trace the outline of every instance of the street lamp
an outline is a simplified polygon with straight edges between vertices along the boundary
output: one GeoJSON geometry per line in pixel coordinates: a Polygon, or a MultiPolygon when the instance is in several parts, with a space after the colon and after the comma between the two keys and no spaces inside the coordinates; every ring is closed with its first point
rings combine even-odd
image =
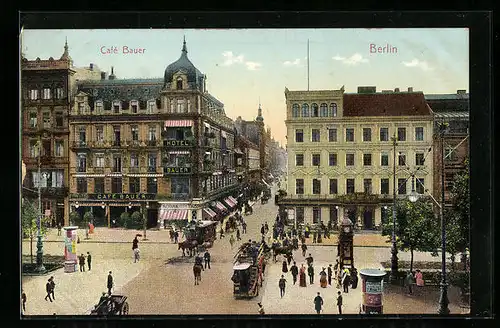
{"type": "MultiPolygon", "coordinates": [[[[44,214],[42,213],[41,190],[41,176],[42,178],[41,169],[41,141],[39,138],[38,145],[38,210],[39,208],[37,227],[37,244],[36,267],[36,272],[45,272],[46,270],[43,264],[43,246],[41,230],[41,221],[44,214]]],[[[43,177],[46,179],[48,174],[44,171],[43,177]]]]}
{"type": "Polygon", "coordinates": [[[148,240],[147,237],[146,232],[147,234],[147,209],[149,209],[149,202],[146,202],[145,207],[146,210],[143,209],[143,223],[144,235],[143,240],[148,240]]]}
{"type": "Polygon", "coordinates": [[[393,149],[393,206],[392,210],[393,222],[393,226],[391,240],[392,244],[391,253],[392,254],[391,259],[391,276],[390,274],[391,281],[395,281],[397,279],[398,269],[398,263],[396,239],[396,152],[397,140],[395,132],[391,138],[393,149]]]}
{"type": "Polygon", "coordinates": [[[410,193],[408,197],[410,201],[410,202],[414,203],[419,199],[419,195],[415,190],[415,176],[413,175],[411,176],[412,180],[411,182],[412,184],[412,188],[410,193]]]}

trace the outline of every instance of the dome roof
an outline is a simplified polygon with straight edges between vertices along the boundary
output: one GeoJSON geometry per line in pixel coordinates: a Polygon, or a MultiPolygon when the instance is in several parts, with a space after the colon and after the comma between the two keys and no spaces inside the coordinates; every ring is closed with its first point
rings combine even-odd
{"type": "Polygon", "coordinates": [[[187,51],[186,42],[184,38],[182,50],[180,58],[176,61],[167,66],[164,76],[164,84],[172,82],[173,75],[179,71],[183,72],[187,75],[188,83],[192,83],[193,82],[197,84],[202,81],[198,80],[204,76],[193,64],[187,57],[187,51]]]}

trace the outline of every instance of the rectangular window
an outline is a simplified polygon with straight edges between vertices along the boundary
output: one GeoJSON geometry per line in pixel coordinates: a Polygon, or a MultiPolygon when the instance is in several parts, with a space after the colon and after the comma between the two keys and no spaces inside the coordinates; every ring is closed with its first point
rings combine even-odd
{"type": "Polygon", "coordinates": [[[346,180],[346,193],[349,194],[353,194],[355,191],[355,179],[349,178],[347,179],[346,180]]]}
{"type": "Polygon", "coordinates": [[[139,193],[140,191],[140,178],[138,177],[129,177],[129,193],[139,193]]]}
{"type": "Polygon", "coordinates": [[[120,146],[121,142],[121,133],[120,126],[115,126],[114,129],[114,146],[120,146]]]}
{"type": "Polygon", "coordinates": [[[149,154],[148,155],[148,172],[156,172],[157,160],[157,154],[155,153],[151,153],[149,154]]]}
{"type": "Polygon", "coordinates": [[[303,166],[304,164],[304,155],[302,154],[296,154],[296,166],[303,166]]]}
{"type": "Polygon", "coordinates": [[[95,167],[100,168],[104,168],[105,166],[105,159],[104,154],[96,154],[95,157],[96,161],[95,163],[95,167]]]}
{"type": "Polygon", "coordinates": [[[406,184],[407,180],[404,178],[399,178],[398,181],[398,194],[402,195],[406,194],[407,188],[406,184]]]}
{"type": "Polygon", "coordinates": [[[133,168],[138,168],[139,166],[139,159],[137,154],[135,153],[131,153],[130,156],[130,167],[133,168]]]}
{"type": "Polygon", "coordinates": [[[63,114],[63,112],[56,112],[55,115],[56,127],[63,127],[64,123],[63,114]]]}
{"type": "Polygon", "coordinates": [[[388,128],[387,128],[383,127],[385,128],[380,128],[380,141],[388,141],[389,139],[389,133],[388,128]]]}
{"type": "Polygon", "coordinates": [[[346,128],[346,142],[354,142],[354,129],[352,128],[346,128]]]}
{"type": "Polygon", "coordinates": [[[313,224],[319,224],[321,221],[321,208],[319,207],[313,207],[313,224]]]}
{"type": "Polygon", "coordinates": [[[330,179],[329,182],[329,193],[332,194],[337,194],[338,192],[338,180],[336,179],[330,179]]]}
{"type": "Polygon", "coordinates": [[[382,178],[380,181],[380,187],[381,185],[380,193],[383,195],[388,195],[389,193],[389,179],[387,178],[382,178]]]}
{"type": "Polygon", "coordinates": [[[77,177],[77,193],[87,193],[87,182],[86,178],[79,177],[78,179],[77,177]]]}
{"type": "Polygon", "coordinates": [[[337,154],[335,153],[330,153],[329,156],[329,166],[337,166],[337,154]]]}
{"type": "Polygon", "coordinates": [[[121,157],[119,156],[115,156],[113,160],[113,172],[121,172],[121,157]]]}
{"type": "Polygon", "coordinates": [[[116,114],[120,113],[120,103],[119,101],[115,101],[114,103],[113,101],[113,112],[116,114]]]}
{"type": "Polygon", "coordinates": [[[52,156],[52,144],[50,139],[44,139],[42,142],[42,147],[43,151],[42,155],[45,156],[52,156]]]}
{"type": "Polygon", "coordinates": [[[364,193],[368,194],[372,194],[372,179],[364,179],[363,182],[364,189],[364,193]]]}
{"type": "Polygon", "coordinates": [[[56,89],[56,99],[63,99],[64,97],[64,89],[60,87],[59,87],[57,88],[56,89]]]}
{"type": "Polygon", "coordinates": [[[82,102],[78,102],[77,114],[80,115],[84,114],[85,110],[85,104],[82,102]]]}
{"type": "Polygon", "coordinates": [[[301,129],[297,129],[295,135],[295,142],[303,142],[303,130],[301,129]]]}
{"type": "Polygon", "coordinates": [[[43,91],[43,95],[42,95],[44,100],[48,100],[51,99],[51,89],[49,88],[44,88],[43,91]]]}
{"type": "Polygon", "coordinates": [[[35,111],[33,111],[29,113],[29,124],[30,128],[36,128],[37,126],[37,112],[35,111]]]}
{"type": "MultiPolygon", "coordinates": [[[[174,177],[172,178],[171,179],[171,186],[172,194],[177,195],[181,195],[185,196],[189,195],[190,191],[190,178],[186,177],[174,177]]],[[[219,179],[217,180],[218,188],[222,187],[221,186],[221,180],[219,179]]]]}
{"type": "Polygon", "coordinates": [[[363,128],[363,141],[366,142],[370,142],[371,140],[371,128],[363,128]]]}
{"type": "Polygon", "coordinates": [[[332,129],[328,129],[329,142],[337,142],[337,129],[335,128],[330,128],[332,129]]]}
{"type": "MultiPolygon", "coordinates": [[[[147,113],[149,114],[153,114],[155,109],[156,105],[154,101],[149,101],[148,104],[147,113]]],[[[179,113],[181,113],[180,111],[179,113]]]]}
{"type": "Polygon", "coordinates": [[[37,89],[34,89],[30,90],[30,100],[37,100],[39,99],[38,95],[38,91],[37,89]]]}
{"type": "Polygon", "coordinates": [[[415,165],[420,166],[424,165],[424,153],[416,153],[415,156],[415,165]]]}
{"type": "Polygon", "coordinates": [[[104,193],[104,178],[94,178],[94,193],[104,193]]]}
{"type": "Polygon", "coordinates": [[[102,126],[96,126],[96,141],[99,142],[103,142],[104,140],[104,127],[102,126]]]}
{"type": "Polygon", "coordinates": [[[406,155],[402,153],[399,153],[398,158],[398,165],[401,166],[405,166],[406,164],[406,155]]]}
{"type": "Polygon", "coordinates": [[[332,225],[337,223],[338,221],[338,209],[334,206],[330,206],[329,208],[330,218],[331,219],[329,219],[332,225]]]}
{"type": "Polygon", "coordinates": [[[43,127],[46,129],[50,129],[51,127],[51,117],[50,112],[43,112],[43,127]]]}
{"type": "Polygon", "coordinates": [[[299,195],[303,195],[304,193],[304,179],[296,179],[296,194],[299,195]]]}
{"type": "Polygon", "coordinates": [[[150,126],[152,127],[149,127],[148,140],[151,141],[156,141],[156,128],[154,126],[150,126]]]}
{"type": "Polygon", "coordinates": [[[402,127],[400,127],[397,129],[398,141],[406,141],[406,128],[402,127]]]}
{"type": "Polygon", "coordinates": [[[31,140],[29,145],[30,153],[30,157],[34,158],[38,156],[38,148],[37,141],[35,140],[31,140]]]}
{"type": "Polygon", "coordinates": [[[78,155],[78,162],[77,171],[80,172],[86,172],[86,156],[84,155],[78,155]]]}
{"type": "Polygon", "coordinates": [[[102,101],[97,101],[95,104],[95,109],[96,113],[102,113],[103,111],[103,105],[102,101]]]}
{"type": "Polygon", "coordinates": [[[82,126],[83,127],[79,127],[79,143],[81,144],[85,144],[86,140],[86,127],[82,126]]]}
{"type": "Polygon", "coordinates": [[[321,180],[317,179],[313,179],[312,182],[313,195],[314,194],[321,194],[321,180]]]}
{"type": "Polygon", "coordinates": [[[425,183],[424,178],[415,178],[415,184],[416,184],[415,188],[417,193],[420,194],[424,194],[425,192],[425,183]]]}
{"type": "Polygon", "coordinates": [[[157,194],[157,178],[153,178],[149,177],[151,178],[147,178],[147,193],[157,194]]]}
{"type": "Polygon", "coordinates": [[[64,155],[64,141],[62,140],[55,140],[55,156],[58,157],[63,157],[64,155]]]}
{"type": "Polygon", "coordinates": [[[372,155],[370,154],[363,154],[363,165],[366,166],[371,166],[372,164],[372,155]]]}
{"type": "Polygon", "coordinates": [[[312,154],[312,166],[320,166],[320,154],[312,154]]]}
{"type": "Polygon", "coordinates": [[[389,159],[388,158],[388,154],[386,153],[382,153],[381,156],[381,166],[386,166],[390,165],[388,163],[389,159]]]}
{"type": "Polygon", "coordinates": [[[139,139],[139,131],[138,126],[133,126],[132,125],[131,130],[132,141],[138,141],[139,139]]]}
{"type": "Polygon", "coordinates": [[[318,129],[312,129],[312,142],[320,142],[320,130],[318,129]]]}
{"type": "Polygon", "coordinates": [[[111,179],[111,190],[112,188],[111,192],[114,193],[122,193],[122,178],[120,177],[114,177],[112,178],[111,179]]]}
{"type": "Polygon", "coordinates": [[[52,171],[52,187],[55,187],[60,188],[64,186],[64,170],[54,170],[56,171],[52,171]]]}
{"type": "Polygon", "coordinates": [[[304,207],[296,207],[295,212],[296,219],[298,224],[303,223],[304,223],[305,216],[305,212],[304,207]]]}
{"type": "Polygon", "coordinates": [[[423,141],[424,139],[424,128],[422,127],[415,127],[415,140],[418,141],[423,141]]]}
{"type": "Polygon", "coordinates": [[[346,154],[346,166],[354,166],[354,154],[346,154]]]}
{"type": "Polygon", "coordinates": [[[131,112],[133,113],[137,113],[138,111],[138,103],[137,101],[133,101],[132,103],[131,101],[131,112]]]}
{"type": "Polygon", "coordinates": [[[445,161],[448,162],[455,162],[459,160],[458,154],[456,149],[457,145],[449,145],[445,150],[445,161]]]}

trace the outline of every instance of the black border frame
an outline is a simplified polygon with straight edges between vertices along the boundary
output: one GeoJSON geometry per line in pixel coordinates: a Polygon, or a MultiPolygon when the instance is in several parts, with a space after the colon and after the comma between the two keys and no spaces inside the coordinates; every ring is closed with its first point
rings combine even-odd
{"type": "MultiPolygon", "coordinates": [[[[213,12],[25,12],[19,13],[19,33],[21,26],[27,29],[51,29],[158,28],[413,28],[424,27],[447,28],[469,28],[470,70],[470,120],[471,228],[471,317],[476,319],[493,315],[493,230],[493,161],[492,145],[493,137],[492,86],[492,12],[484,11],[469,12],[463,11],[365,12],[213,12]]],[[[170,326],[179,320],[190,320],[184,324],[194,324],[195,319],[200,326],[217,327],[227,326],[268,327],[289,323],[291,319],[304,326],[315,327],[330,325],[349,325],[351,320],[339,320],[338,316],[267,316],[263,318],[252,316],[191,316],[169,317],[160,316],[130,317],[126,319],[96,320],[74,317],[48,317],[25,318],[21,323],[38,327],[90,326],[94,327],[141,326],[151,327],[170,326]],[[329,318],[334,322],[319,320],[329,318]]],[[[437,316],[394,316],[369,319],[346,315],[341,318],[356,320],[356,325],[402,327],[432,327],[443,324],[456,324],[463,319],[451,318],[431,320],[437,316]],[[416,319],[421,320],[390,320],[395,318],[416,319]]],[[[14,286],[13,300],[18,297],[20,282],[18,258],[17,254],[12,258],[16,272],[0,273],[4,286],[14,286]]],[[[18,303],[12,301],[13,309],[9,312],[18,317],[18,303]]],[[[13,231],[19,231],[18,220],[9,220],[8,225],[13,224],[13,231]]],[[[16,246],[20,243],[18,234],[16,246]]],[[[480,320],[485,324],[493,322],[480,320]]],[[[17,191],[19,186],[16,179],[17,191]]]]}

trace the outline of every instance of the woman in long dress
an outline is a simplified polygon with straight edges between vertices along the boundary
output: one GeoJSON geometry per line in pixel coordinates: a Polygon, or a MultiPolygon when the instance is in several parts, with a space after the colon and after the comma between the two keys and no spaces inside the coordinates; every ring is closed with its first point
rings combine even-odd
{"type": "Polygon", "coordinates": [[[282,264],[282,271],[283,273],[287,273],[288,271],[287,262],[285,259],[282,264]]]}
{"type": "Polygon", "coordinates": [[[325,288],[327,287],[327,275],[325,271],[325,268],[322,268],[322,271],[320,273],[320,287],[325,288]]]}
{"type": "Polygon", "coordinates": [[[420,270],[416,270],[416,276],[415,274],[416,280],[416,285],[419,286],[424,286],[423,274],[422,273],[420,270]]]}
{"type": "Polygon", "coordinates": [[[305,287],[307,286],[306,281],[306,269],[303,263],[302,265],[299,274],[299,286],[301,287],[305,287]]]}

